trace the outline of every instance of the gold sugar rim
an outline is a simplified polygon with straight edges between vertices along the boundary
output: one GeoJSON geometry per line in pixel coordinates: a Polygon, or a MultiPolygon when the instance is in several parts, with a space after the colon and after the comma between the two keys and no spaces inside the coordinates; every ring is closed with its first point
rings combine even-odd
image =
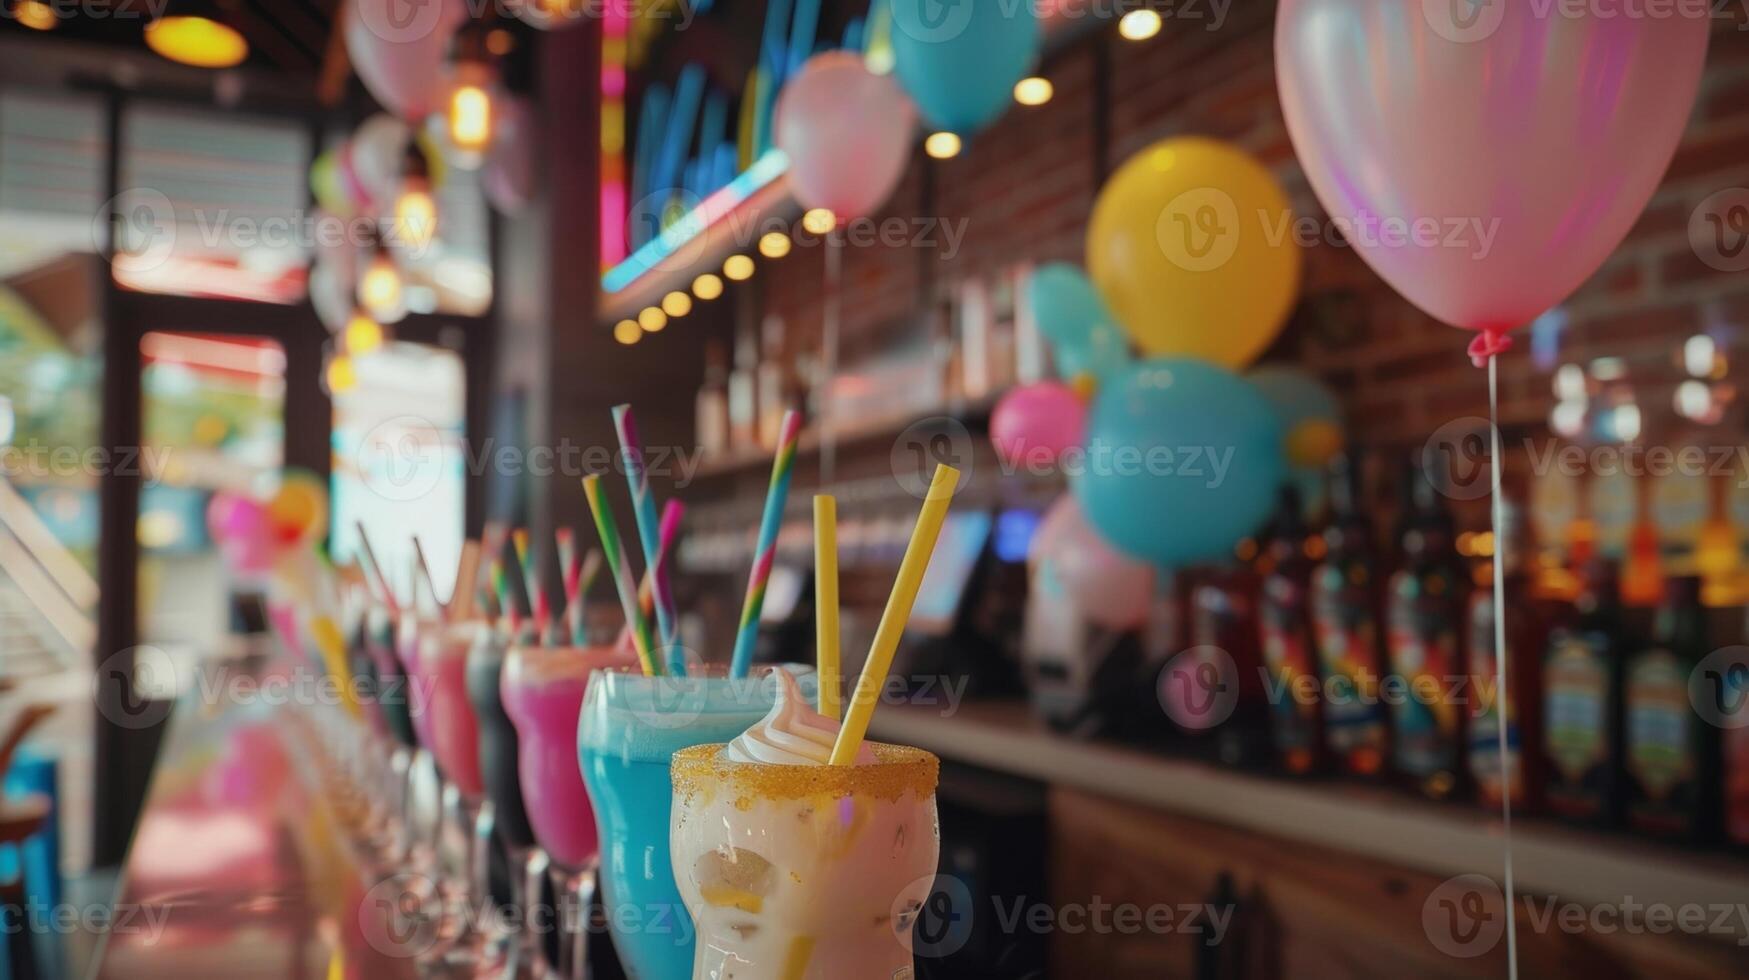
{"type": "Polygon", "coordinates": [[[876,757],[874,764],[847,766],[736,762],[723,758],[724,743],[705,744],[682,749],[674,754],[671,772],[674,792],[680,797],[704,790],[733,795],[744,803],[759,799],[795,800],[818,796],[837,798],[851,795],[893,801],[909,792],[921,799],[934,795],[939,780],[940,760],[933,753],[911,747],[865,741],[876,757]]]}

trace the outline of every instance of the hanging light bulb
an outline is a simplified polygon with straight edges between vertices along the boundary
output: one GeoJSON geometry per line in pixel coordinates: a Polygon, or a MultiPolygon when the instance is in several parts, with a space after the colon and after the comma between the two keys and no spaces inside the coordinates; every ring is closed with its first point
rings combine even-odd
{"type": "Polygon", "coordinates": [[[365,313],[381,325],[399,322],[406,314],[404,285],[400,271],[388,250],[379,242],[371,259],[359,281],[357,300],[365,313]]]}
{"type": "Polygon", "coordinates": [[[422,253],[434,238],[437,221],[437,205],[432,193],[429,162],[418,141],[410,141],[406,151],[399,193],[394,204],[394,242],[416,253],[422,253]]]}
{"type": "Polygon", "coordinates": [[[353,390],[357,384],[356,368],[351,357],[345,354],[335,354],[329,358],[324,371],[324,379],[328,392],[332,396],[344,394],[353,390]]]}
{"type": "Polygon", "coordinates": [[[344,329],[344,342],[346,351],[349,355],[360,356],[374,352],[382,347],[384,340],[384,331],[382,326],[362,311],[355,311],[344,329]]]}
{"type": "Polygon", "coordinates": [[[491,90],[495,74],[490,59],[487,37],[478,26],[471,24],[457,33],[454,39],[446,106],[446,130],[458,163],[470,169],[479,165],[492,140],[495,114],[491,90]]]}

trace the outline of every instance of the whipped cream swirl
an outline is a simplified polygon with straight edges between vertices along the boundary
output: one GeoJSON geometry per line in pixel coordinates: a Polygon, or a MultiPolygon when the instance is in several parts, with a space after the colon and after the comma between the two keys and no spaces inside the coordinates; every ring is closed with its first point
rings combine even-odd
{"type": "MultiPolygon", "coordinates": [[[[779,669],[774,672],[780,685],[776,701],[766,716],[732,741],[724,751],[724,758],[731,762],[785,765],[828,765],[840,727],[839,722],[821,715],[803,697],[795,677],[789,670],[779,669]]],[[[867,742],[859,746],[855,765],[869,765],[877,761],[867,742]]]]}

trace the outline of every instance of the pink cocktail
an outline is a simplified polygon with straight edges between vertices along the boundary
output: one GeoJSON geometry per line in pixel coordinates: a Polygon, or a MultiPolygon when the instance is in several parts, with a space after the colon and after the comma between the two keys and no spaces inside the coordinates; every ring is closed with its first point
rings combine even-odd
{"type": "Polygon", "coordinates": [[[422,744],[432,753],[443,776],[470,800],[478,800],[485,794],[479,759],[477,721],[468,694],[466,675],[468,655],[477,633],[487,626],[480,620],[429,624],[418,631],[417,656],[407,666],[412,696],[413,722],[422,744]]]}
{"type": "Polygon", "coordinates": [[[519,772],[524,802],[537,841],[554,863],[567,869],[581,868],[596,856],[598,845],[596,825],[579,766],[577,750],[578,723],[589,677],[593,670],[635,666],[635,659],[615,647],[566,648],[562,647],[516,647],[507,654],[501,679],[501,701],[517,732],[519,747],[519,772]]]}

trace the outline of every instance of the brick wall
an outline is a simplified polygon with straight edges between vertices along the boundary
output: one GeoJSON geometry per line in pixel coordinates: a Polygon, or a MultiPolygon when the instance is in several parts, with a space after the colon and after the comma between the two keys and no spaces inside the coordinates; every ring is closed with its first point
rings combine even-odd
{"type": "MultiPolygon", "coordinates": [[[[1235,4],[1220,31],[1168,20],[1166,30],[1146,43],[1123,42],[1108,26],[1051,57],[1043,71],[1056,85],[1055,99],[1041,108],[1014,107],[952,160],[938,163],[919,156],[882,217],[940,216],[969,222],[959,254],[940,258],[909,248],[846,249],[844,310],[846,337],[855,338],[923,307],[932,276],[943,284],[1026,260],[1081,262],[1085,222],[1104,173],[1156,139],[1181,134],[1206,134],[1235,141],[1275,169],[1303,215],[1323,216],[1294,157],[1277,99],[1272,54],[1273,4],[1235,4]],[[1111,101],[1104,126],[1094,108],[1102,74],[1111,101]]],[[[1680,421],[1669,406],[1681,374],[1673,355],[1688,334],[1713,328],[1731,350],[1749,341],[1749,275],[1718,272],[1702,262],[1688,243],[1688,216],[1705,197],[1730,187],[1749,187],[1749,33],[1738,10],[1735,21],[1716,24],[1700,99],[1669,175],[1630,237],[1597,276],[1566,305],[1571,320],[1559,347],[1562,362],[1620,355],[1635,381],[1649,439],[1671,439],[1680,421]]],[[[1371,446],[1413,445],[1449,418],[1485,413],[1485,383],[1462,354],[1469,337],[1435,322],[1398,297],[1346,247],[1310,248],[1302,306],[1266,359],[1295,361],[1328,379],[1342,395],[1353,437],[1371,446]],[[1342,319],[1358,330],[1358,339],[1339,343],[1318,323],[1342,319]]],[[[767,309],[783,316],[793,332],[818,330],[823,269],[820,248],[800,248],[765,285],[767,309]]],[[[1552,406],[1550,376],[1534,366],[1524,344],[1502,363],[1503,420],[1510,429],[1539,432],[1552,406]]],[[[1743,429],[1734,419],[1727,430],[1735,442],[1743,429]]]]}

